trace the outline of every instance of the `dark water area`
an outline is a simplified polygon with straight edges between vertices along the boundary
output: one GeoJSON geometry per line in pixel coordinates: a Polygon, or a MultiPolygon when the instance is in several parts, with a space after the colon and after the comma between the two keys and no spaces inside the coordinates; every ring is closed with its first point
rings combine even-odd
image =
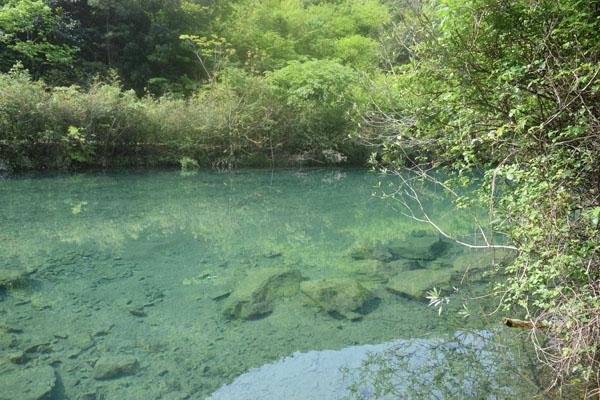
{"type": "MultiPolygon", "coordinates": [[[[499,317],[479,318],[481,311],[493,309],[498,299],[480,298],[469,303],[470,318],[458,314],[466,300],[488,293],[489,265],[506,254],[468,250],[441,238],[431,227],[402,216],[399,202],[372,195],[395,183],[395,178],[360,170],[281,170],[183,173],[175,171],[139,171],[46,176],[32,175],[0,180],[0,389],[0,399],[149,399],[203,399],[246,372],[299,352],[343,349],[352,346],[414,340],[443,340],[454,337],[457,331],[491,332],[498,328],[499,317]],[[427,296],[434,287],[452,298],[442,312],[428,305],[427,296]]],[[[440,190],[423,186],[423,203],[443,229],[477,241],[471,217],[456,210],[440,190]]],[[[517,370],[495,385],[473,388],[476,398],[505,398],[535,390],[529,382],[515,382],[514,377],[528,374],[517,370]]],[[[503,334],[501,355],[514,367],[519,340],[503,334]]],[[[296,398],[321,398],[307,390],[296,398]]],[[[471,368],[465,360],[451,368],[471,368]]]]}

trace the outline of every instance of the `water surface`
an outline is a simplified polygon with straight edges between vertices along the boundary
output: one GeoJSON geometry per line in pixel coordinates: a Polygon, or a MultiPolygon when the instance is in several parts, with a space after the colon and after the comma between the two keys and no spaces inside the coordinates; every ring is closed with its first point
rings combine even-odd
{"type": "MultiPolygon", "coordinates": [[[[449,245],[435,260],[421,261],[418,268],[437,268],[449,278],[439,284],[454,298],[441,315],[421,296],[407,296],[385,289],[388,280],[402,271],[393,272],[394,265],[403,258],[395,254],[372,261],[356,255],[357,249],[370,249],[404,241],[411,235],[434,235],[430,228],[402,216],[399,202],[372,195],[382,181],[384,186],[394,183],[393,178],[358,170],[200,172],[186,175],[175,171],[155,172],[91,173],[75,175],[29,176],[0,180],[0,268],[29,271],[29,280],[0,290],[1,371],[14,377],[15,370],[29,372],[34,366],[51,366],[59,377],[52,395],[58,399],[202,399],[250,369],[266,364],[300,351],[337,350],[350,346],[417,338],[440,338],[460,330],[489,328],[490,321],[458,316],[464,299],[486,292],[481,271],[471,279],[460,271],[488,259],[449,245]],[[269,312],[247,320],[228,317],[224,310],[243,284],[265,269],[298,270],[305,281],[336,278],[355,279],[373,295],[366,306],[351,317],[324,310],[301,293],[276,298],[269,312]],[[104,356],[132,357],[138,364],[131,370],[106,379],[98,377],[97,362],[104,356]],[[373,261],[387,271],[375,277],[356,270],[373,261]]],[[[468,216],[455,210],[441,192],[424,187],[423,202],[443,228],[467,237],[475,230],[468,216]]],[[[482,300],[470,304],[472,315],[485,306],[482,300]]]]}

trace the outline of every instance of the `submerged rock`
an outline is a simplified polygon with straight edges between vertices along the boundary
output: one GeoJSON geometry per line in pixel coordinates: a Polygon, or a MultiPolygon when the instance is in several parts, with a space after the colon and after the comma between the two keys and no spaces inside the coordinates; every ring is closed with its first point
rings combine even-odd
{"type": "Polygon", "coordinates": [[[388,262],[394,260],[394,256],[386,246],[379,244],[372,246],[360,245],[352,249],[350,253],[351,257],[356,260],[375,260],[384,262],[388,262]]]}
{"type": "Polygon", "coordinates": [[[366,305],[373,297],[370,291],[355,280],[348,278],[332,278],[330,279],[324,279],[302,282],[300,286],[302,293],[323,310],[333,315],[342,317],[352,320],[359,319],[366,305]]]}
{"type": "Polygon", "coordinates": [[[24,284],[28,279],[29,272],[21,269],[0,269],[0,288],[6,288],[17,287],[24,284]]]}
{"type": "Polygon", "coordinates": [[[422,268],[420,264],[416,261],[410,260],[397,260],[386,263],[376,260],[368,259],[366,260],[356,260],[345,264],[340,268],[344,270],[345,275],[349,276],[358,280],[366,286],[372,286],[386,283],[388,280],[399,272],[412,269],[422,268]]]}
{"type": "Polygon", "coordinates": [[[401,239],[394,240],[388,243],[383,244],[379,243],[371,245],[362,244],[354,247],[350,252],[350,256],[355,260],[374,260],[386,263],[393,262],[397,260],[410,260],[422,262],[429,262],[435,260],[446,253],[451,246],[451,242],[441,237],[438,233],[421,230],[411,232],[401,239]]]}
{"type": "Polygon", "coordinates": [[[212,286],[204,289],[204,294],[210,299],[215,301],[219,301],[229,297],[232,293],[232,289],[225,285],[219,285],[217,286],[212,286]]]}
{"type": "Polygon", "coordinates": [[[388,291],[395,294],[417,299],[424,299],[428,290],[434,287],[443,287],[448,285],[452,277],[454,271],[451,269],[436,270],[426,269],[418,269],[400,273],[389,280],[385,287],[388,291]]]}
{"type": "Polygon", "coordinates": [[[97,380],[106,380],[119,378],[121,377],[135,374],[139,366],[137,358],[132,356],[103,356],[95,364],[93,372],[93,378],[97,380]]]}
{"type": "Polygon", "coordinates": [[[29,359],[29,358],[23,351],[17,350],[17,351],[10,353],[7,358],[10,363],[17,364],[25,364],[29,359]]]}
{"type": "Polygon", "coordinates": [[[437,234],[425,231],[413,231],[402,240],[394,241],[388,245],[388,249],[395,257],[412,260],[427,261],[432,261],[444,254],[450,246],[450,242],[443,239],[437,234]]]}
{"type": "Polygon", "coordinates": [[[49,400],[54,398],[53,394],[56,387],[57,381],[56,373],[52,367],[48,366],[12,370],[2,373],[0,395],[0,400],[49,400]]]}
{"type": "Polygon", "coordinates": [[[264,268],[252,272],[244,279],[231,295],[223,311],[225,316],[230,319],[235,319],[250,320],[264,317],[273,311],[275,300],[299,294],[300,282],[304,279],[298,270],[284,270],[273,268],[264,268]]]}
{"type": "Polygon", "coordinates": [[[142,318],[147,317],[147,314],[143,306],[141,307],[137,307],[131,308],[128,310],[130,314],[136,317],[142,318]]]}

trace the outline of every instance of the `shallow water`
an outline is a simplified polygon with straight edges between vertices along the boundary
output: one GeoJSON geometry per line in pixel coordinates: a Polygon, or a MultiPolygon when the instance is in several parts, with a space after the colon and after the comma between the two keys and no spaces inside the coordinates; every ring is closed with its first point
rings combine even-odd
{"type": "MultiPolygon", "coordinates": [[[[461,288],[441,315],[428,305],[424,296],[410,297],[385,289],[393,274],[393,263],[402,257],[395,254],[376,264],[386,270],[385,276],[357,275],[356,250],[401,241],[428,228],[400,215],[399,203],[373,195],[381,181],[385,187],[395,179],[359,170],[274,171],[202,172],[188,174],[172,171],[40,176],[30,176],[0,180],[0,269],[27,270],[30,277],[0,290],[0,384],[20,385],[21,372],[35,374],[40,366],[52,366],[57,377],[51,399],[202,399],[250,369],[302,351],[338,349],[354,345],[382,343],[398,339],[443,337],[463,328],[484,329],[490,324],[478,318],[463,319],[456,314],[465,298],[485,291],[483,284],[470,282],[461,271],[482,259],[451,245],[434,261],[453,271],[441,285],[450,293],[453,285],[461,288]],[[306,282],[341,277],[357,280],[371,295],[367,304],[349,316],[325,310],[298,291],[274,299],[265,313],[241,320],[224,311],[248,281],[264,270],[298,270],[306,282]],[[112,377],[99,377],[99,359],[114,356],[134,358],[136,366],[124,367],[112,377]]],[[[431,188],[423,188],[424,203],[444,229],[466,236],[473,231],[471,219],[453,209],[445,197],[431,188]]],[[[434,268],[433,260],[420,262],[420,268],[434,268]]],[[[474,313],[486,305],[478,301],[471,305],[474,313]]],[[[486,280],[479,273],[476,281],[486,280]]]]}

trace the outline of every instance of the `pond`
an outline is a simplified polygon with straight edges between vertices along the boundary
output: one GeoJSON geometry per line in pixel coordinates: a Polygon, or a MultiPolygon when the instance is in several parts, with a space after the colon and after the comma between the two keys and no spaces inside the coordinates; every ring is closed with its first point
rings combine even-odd
{"type": "MultiPolygon", "coordinates": [[[[387,379],[398,386],[398,379],[411,383],[412,398],[460,398],[458,392],[447,393],[439,380],[447,368],[478,373],[486,379],[483,385],[476,379],[443,377],[479,399],[513,397],[534,389],[529,372],[520,367],[512,336],[499,328],[500,315],[481,319],[482,311],[494,309],[497,299],[487,297],[491,261],[507,256],[499,253],[469,251],[440,237],[432,228],[402,216],[400,203],[374,194],[395,183],[394,178],[360,170],[281,170],[218,172],[139,171],[61,175],[32,175],[0,180],[0,387],[6,387],[0,399],[201,399],[208,398],[229,399],[280,398],[319,399],[334,395],[310,386],[292,385],[310,375],[307,366],[338,383],[342,367],[348,392],[336,390],[336,397],[376,398],[377,390],[363,386],[374,370],[350,369],[378,361],[365,355],[371,350],[384,352],[394,347],[429,360],[417,367],[410,355],[395,361],[399,375],[387,379]],[[427,304],[426,296],[434,287],[452,298],[441,312],[427,304]],[[494,352],[510,365],[490,381],[499,369],[487,370],[494,352]],[[474,335],[494,342],[493,350],[482,352],[483,341],[462,351],[474,335]],[[247,377],[263,386],[240,391],[235,382],[247,377]],[[431,378],[416,380],[402,374],[425,367],[431,378]],[[338,362],[354,354],[351,364],[338,362]],[[445,354],[441,357],[432,353],[434,348],[445,354]]],[[[423,203],[443,229],[476,239],[471,219],[456,211],[441,192],[423,185],[423,203]]]]}

